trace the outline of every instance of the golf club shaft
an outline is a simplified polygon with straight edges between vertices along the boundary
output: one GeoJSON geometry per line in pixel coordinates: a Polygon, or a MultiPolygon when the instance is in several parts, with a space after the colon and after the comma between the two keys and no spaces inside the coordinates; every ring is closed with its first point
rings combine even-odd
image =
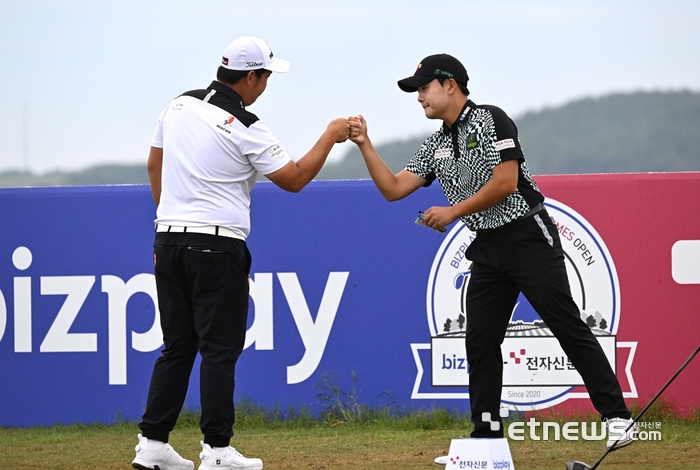
{"type": "Polygon", "coordinates": [[[700,344],[696,349],[688,358],[683,364],[661,389],[640,412],[635,420],[635,422],[644,414],[653,403],[662,393],[673,381],[680,373],[690,362],[700,350],[700,344]]]}
{"type": "MultiPolygon", "coordinates": [[[[661,389],[646,405],[628,427],[625,432],[626,433],[642,416],[657,399],[697,354],[700,350],[700,344],[696,349],[661,389]]],[[[609,447],[599,460],[591,468],[591,470],[595,470],[609,452],[611,452],[622,437],[621,437],[610,447],[609,447]]]]}

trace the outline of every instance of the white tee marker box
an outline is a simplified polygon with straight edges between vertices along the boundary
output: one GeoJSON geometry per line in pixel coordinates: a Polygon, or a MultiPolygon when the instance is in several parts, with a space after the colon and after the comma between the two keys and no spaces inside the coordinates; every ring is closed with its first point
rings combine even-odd
{"type": "Polygon", "coordinates": [[[453,439],[450,446],[446,470],[476,469],[499,470],[514,470],[514,467],[507,439],[505,438],[490,439],[482,438],[464,438],[460,439],[453,439]]]}
{"type": "Polygon", "coordinates": [[[700,240],[679,240],[673,246],[671,251],[672,265],[672,276],[675,282],[679,284],[700,284],[700,240]]]}

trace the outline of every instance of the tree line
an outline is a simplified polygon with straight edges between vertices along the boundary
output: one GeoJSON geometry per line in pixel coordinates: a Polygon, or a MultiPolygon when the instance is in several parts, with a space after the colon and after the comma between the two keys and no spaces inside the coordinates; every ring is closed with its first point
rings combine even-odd
{"type": "MultiPolygon", "coordinates": [[[[532,174],[571,174],[594,173],[652,172],[700,171],[700,151],[696,142],[700,121],[700,92],[683,91],[619,93],[595,98],[584,98],[559,106],[531,112],[513,118],[532,174]]],[[[58,171],[40,175],[16,171],[0,173],[0,187],[123,184],[148,184],[145,163],[141,165],[102,165],[75,172],[58,171]]],[[[352,144],[339,162],[328,162],[315,179],[368,179],[369,175],[358,149],[352,144]]],[[[413,138],[388,142],[376,146],[378,152],[394,172],[400,171],[420,146],[427,134],[413,138]]]]}

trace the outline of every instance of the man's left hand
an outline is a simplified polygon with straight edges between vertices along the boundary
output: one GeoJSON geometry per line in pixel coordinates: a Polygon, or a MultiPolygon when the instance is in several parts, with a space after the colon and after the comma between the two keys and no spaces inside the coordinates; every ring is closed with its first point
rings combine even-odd
{"type": "Polygon", "coordinates": [[[442,226],[447,226],[456,220],[457,216],[453,206],[433,206],[424,212],[424,220],[427,225],[432,228],[436,228],[442,226]]]}

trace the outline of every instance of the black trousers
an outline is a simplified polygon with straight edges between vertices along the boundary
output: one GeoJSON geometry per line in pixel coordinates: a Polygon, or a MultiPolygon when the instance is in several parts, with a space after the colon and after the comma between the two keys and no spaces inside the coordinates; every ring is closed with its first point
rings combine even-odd
{"type": "Polygon", "coordinates": [[[234,414],[233,394],[235,365],[244,347],[249,299],[249,277],[251,258],[245,242],[241,240],[204,234],[170,233],[157,233],[154,245],[154,266],[164,347],[154,366],[149,389],[146,410],[139,425],[145,437],[165,442],[174,427],[185,400],[189,379],[197,353],[201,355],[200,378],[201,412],[201,429],[206,443],[214,447],[227,447],[233,434],[234,414]]]}
{"type": "Polygon", "coordinates": [[[511,315],[521,291],[552,332],[583,379],[593,404],[603,418],[630,418],[630,412],[625,404],[619,383],[601,347],[588,327],[580,318],[580,312],[572,297],[565,266],[563,252],[558,232],[545,209],[536,214],[493,231],[479,233],[466,252],[467,258],[473,261],[466,302],[467,316],[466,347],[470,370],[470,404],[472,419],[475,426],[472,437],[503,437],[503,425],[499,415],[502,387],[503,363],[501,347],[511,315]],[[501,425],[498,431],[491,431],[489,422],[482,421],[483,412],[489,412],[491,421],[500,421],[501,425]]]}

